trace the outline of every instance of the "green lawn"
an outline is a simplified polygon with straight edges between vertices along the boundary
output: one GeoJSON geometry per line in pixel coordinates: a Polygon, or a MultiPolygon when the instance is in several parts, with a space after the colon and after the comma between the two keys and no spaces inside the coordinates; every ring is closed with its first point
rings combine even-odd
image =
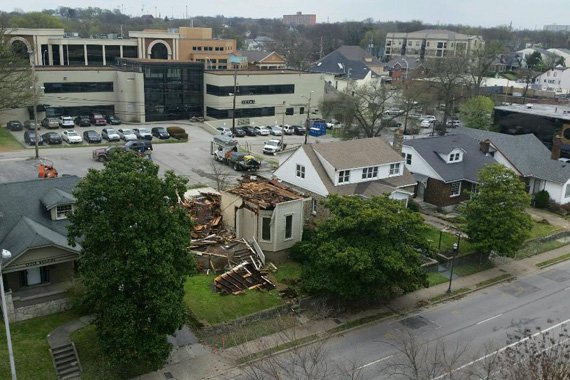
{"type": "Polygon", "coordinates": [[[448,278],[437,272],[428,272],[428,277],[429,285],[430,287],[449,281],[449,278],[448,278]]]}
{"type": "MultiPolygon", "coordinates": [[[[13,345],[16,369],[19,380],[55,380],[57,379],[49,351],[49,346],[47,340],[47,334],[56,328],[66,323],[79,317],[76,313],[70,311],[37,318],[29,320],[10,324],[11,335],[13,345]]],[[[2,320],[2,328],[0,328],[0,379],[10,379],[10,369],[4,324],[2,320]]]]}
{"type": "Polygon", "coordinates": [[[539,223],[535,221],[533,221],[533,227],[530,232],[530,236],[529,239],[533,239],[547,236],[552,234],[560,230],[562,230],[563,229],[557,226],[545,223],[539,223]]]}
{"type": "Polygon", "coordinates": [[[507,79],[512,80],[516,80],[517,78],[514,74],[510,73],[504,73],[501,75],[507,79]]]}
{"type": "Polygon", "coordinates": [[[20,150],[24,148],[14,137],[6,128],[0,127],[0,152],[7,152],[11,151],[20,150]]]}
{"type": "MultiPolygon", "coordinates": [[[[458,242],[458,238],[455,236],[447,232],[443,232],[442,236],[441,247],[441,251],[452,251],[453,247],[453,244],[458,242]]],[[[425,235],[426,238],[432,242],[433,246],[437,249],[439,244],[440,232],[437,228],[429,227],[429,231],[425,235]]],[[[473,248],[467,239],[461,238],[459,242],[459,253],[464,254],[472,252],[473,248]]]]}
{"type": "Polygon", "coordinates": [[[275,266],[279,267],[277,273],[273,273],[273,277],[279,282],[285,279],[301,279],[302,266],[299,262],[289,261],[275,266]]]}
{"type": "Polygon", "coordinates": [[[224,295],[212,292],[214,275],[199,274],[188,278],[185,284],[185,295],[184,299],[187,305],[198,318],[212,324],[222,323],[236,318],[254,313],[261,310],[284,304],[284,302],[279,295],[277,290],[273,290],[269,292],[254,290],[247,290],[243,295],[224,295]]]}
{"type": "Polygon", "coordinates": [[[485,270],[492,269],[495,265],[490,261],[486,261],[481,265],[478,263],[472,263],[459,266],[454,268],[454,274],[455,274],[461,277],[468,276],[485,270]]]}

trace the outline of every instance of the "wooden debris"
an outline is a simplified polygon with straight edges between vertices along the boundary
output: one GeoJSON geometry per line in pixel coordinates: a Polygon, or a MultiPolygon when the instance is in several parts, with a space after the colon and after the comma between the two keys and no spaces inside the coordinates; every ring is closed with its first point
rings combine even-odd
{"type": "Polygon", "coordinates": [[[214,286],[220,291],[226,294],[240,294],[245,290],[259,289],[268,290],[274,289],[275,285],[265,276],[255,268],[254,264],[247,262],[243,262],[232,269],[219,276],[214,279],[214,286]]]}

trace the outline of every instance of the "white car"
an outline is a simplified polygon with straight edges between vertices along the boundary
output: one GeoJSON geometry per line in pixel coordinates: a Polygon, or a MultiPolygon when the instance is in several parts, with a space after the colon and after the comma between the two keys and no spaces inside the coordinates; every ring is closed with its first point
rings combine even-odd
{"type": "Polygon", "coordinates": [[[428,120],[429,121],[434,121],[436,120],[435,116],[431,115],[425,115],[421,117],[422,121],[428,120]]]}
{"type": "Polygon", "coordinates": [[[137,137],[137,138],[147,140],[152,140],[152,136],[153,137],[150,131],[146,128],[134,128],[133,131],[137,137]]]}
{"type": "Polygon", "coordinates": [[[289,125],[285,125],[284,124],[283,131],[286,135],[292,135],[294,134],[294,130],[293,126],[289,125]]]}
{"type": "Polygon", "coordinates": [[[84,142],[80,134],[73,130],[66,130],[62,132],[62,139],[70,144],[80,143],[84,142]]]}
{"type": "Polygon", "coordinates": [[[277,152],[283,150],[286,145],[287,144],[282,145],[281,140],[275,140],[277,139],[273,140],[270,140],[266,142],[265,142],[263,150],[264,155],[265,154],[271,154],[275,155],[276,153],[277,152]]]}
{"type": "Polygon", "coordinates": [[[232,136],[233,135],[232,130],[231,128],[227,127],[218,127],[217,129],[220,133],[222,135],[232,136]]]}
{"type": "Polygon", "coordinates": [[[58,118],[59,124],[59,126],[62,128],[70,127],[71,128],[75,126],[74,119],[69,116],[62,116],[58,118]]]}
{"type": "Polygon", "coordinates": [[[385,115],[399,115],[404,113],[404,111],[399,109],[391,109],[384,112],[385,115]]]}
{"type": "Polygon", "coordinates": [[[267,127],[270,129],[270,134],[276,136],[280,136],[283,134],[282,129],[280,126],[276,125],[274,126],[267,127]]]}
{"type": "Polygon", "coordinates": [[[270,130],[267,127],[261,126],[254,128],[256,132],[256,134],[263,136],[267,136],[270,134],[270,130]]]}
{"type": "Polygon", "coordinates": [[[434,126],[435,120],[423,119],[420,125],[421,128],[430,128],[434,126]]]}
{"type": "Polygon", "coordinates": [[[446,124],[447,128],[448,127],[456,128],[460,126],[460,121],[456,119],[454,120],[448,120],[446,124]]]}
{"type": "Polygon", "coordinates": [[[138,140],[138,138],[132,129],[119,129],[118,132],[121,139],[127,141],[133,141],[138,140]]]}

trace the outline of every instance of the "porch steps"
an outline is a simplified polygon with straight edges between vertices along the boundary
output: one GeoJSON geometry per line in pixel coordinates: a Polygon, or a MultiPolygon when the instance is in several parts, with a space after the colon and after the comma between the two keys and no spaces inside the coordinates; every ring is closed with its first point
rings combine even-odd
{"type": "Polygon", "coordinates": [[[77,351],[73,342],[56,347],[50,349],[52,360],[58,379],[65,380],[80,379],[80,373],[83,371],[77,354],[77,351]]]}

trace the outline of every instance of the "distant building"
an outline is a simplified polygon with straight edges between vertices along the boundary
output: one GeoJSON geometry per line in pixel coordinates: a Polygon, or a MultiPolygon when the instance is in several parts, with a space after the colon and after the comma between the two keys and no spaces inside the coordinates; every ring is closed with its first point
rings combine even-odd
{"type": "Polygon", "coordinates": [[[564,66],[568,67],[570,64],[570,49],[562,48],[552,48],[547,50],[547,51],[556,55],[559,57],[564,58],[565,64],[564,66]]]}
{"type": "Polygon", "coordinates": [[[447,30],[428,29],[418,31],[409,33],[387,33],[384,56],[389,60],[403,55],[415,58],[429,58],[450,57],[458,55],[464,55],[471,51],[477,50],[483,48],[485,43],[482,37],[477,35],[467,35],[447,30]]]}
{"type": "Polygon", "coordinates": [[[541,89],[549,91],[564,92],[570,91],[570,68],[566,68],[559,65],[541,74],[535,78],[535,84],[539,85],[541,89]]]}
{"type": "Polygon", "coordinates": [[[550,25],[545,25],[544,28],[545,31],[558,32],[570,32],[570,25],[559,25],[554,24],[550,25]]]}
{"type": "Polygon", "coordinates": [[[248,69],[286,69],[287,67],[285,59],[282,56],[275,52],[247,50],[248,51],[238,51],[238,55],[239,54],[247,59],[248,69]]]}
{"type": "Polygon", "coordinates": [[[316,15],[314,14],[302,14],[302,12],[298,12],[294,15],[284,15],[283,18],[283,23],[287,25],[295,26],[300,25],[315,25],[316,23],[316,15]]]}

